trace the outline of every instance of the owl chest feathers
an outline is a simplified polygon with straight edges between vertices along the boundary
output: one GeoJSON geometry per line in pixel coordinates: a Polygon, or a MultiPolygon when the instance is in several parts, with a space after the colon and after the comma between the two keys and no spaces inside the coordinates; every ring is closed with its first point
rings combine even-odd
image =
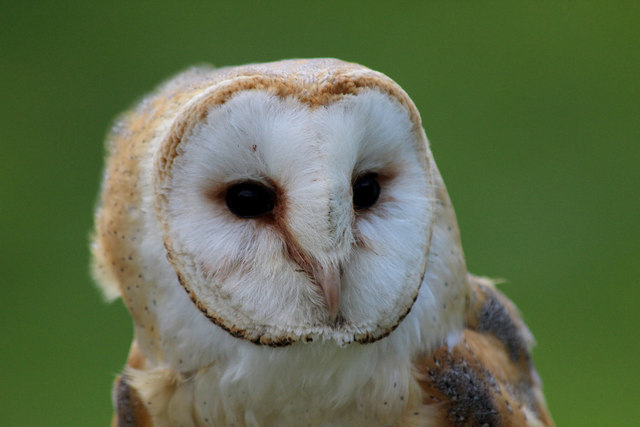
{"type": "MultiPolygon", "coordinates": [[[[388,348],[378,348],[374,345],[337,349],[321,345],[313,346],[303,344],[285,349],[253,348],[240,349],[234,358],[216,361],[205,367],[189,372],[179,372],[168,367],[149,367],[146,362],[136,361],[130,363],[141,369],[130,366],[125,375],[130,386],[135,389],[148,412],[153,426],[175,425],[190,426],[222,425],[247,426],[271,425],[286,426],[308,425],[313,426],[428,425],[421,393],[408,355],[401,355],[388,348]],[[421,424],[414,424],[410,419],[421,419],[421,424]]],[[[131,355],[138,351],[134,348],[131,355]]]]}

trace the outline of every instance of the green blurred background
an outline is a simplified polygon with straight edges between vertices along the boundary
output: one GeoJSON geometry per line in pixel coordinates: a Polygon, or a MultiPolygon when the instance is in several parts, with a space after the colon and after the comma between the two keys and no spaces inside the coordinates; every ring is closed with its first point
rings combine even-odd
{"type": "Polygon", "coordinates": [[[103,161],[103,139],[112,119],[165,78],[194,63],[229,65],[286,58],[332,56],[364,64],[390,76],[405,88],[419,108],[437,160],[457,210],[469,267],[476,273],[509,279],[502,288],[518,305],[539,343],[533,355],[545,384],[548,403],[558,425],[633,425],[639,418],[640,315],[637,309],[640,244],[640,11],[639,2],[595,1],[506,1],[350,2],[155,2],[146,4],[130,2],[4,2],[0,9],[0,282],[3,295],[0,300],[0,425],[107,425],[111,417],[110,384],[124,362],[132,334],[131,320],[120,302],[106,305],[89,277],[87,244],[103,161]]]}

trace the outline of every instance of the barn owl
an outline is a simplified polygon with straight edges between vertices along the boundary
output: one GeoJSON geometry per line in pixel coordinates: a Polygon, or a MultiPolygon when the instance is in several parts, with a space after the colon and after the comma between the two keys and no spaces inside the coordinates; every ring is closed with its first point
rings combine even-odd
{"type": "Polygon", "coordinates": [[[113,388],[114,426],[338,426],[553,425],[530,354],[533,339],[514,306],[488,280],[468,274],[454,211],[428,144],[417,108],[405,92],[387,76],[359,65],[332,59],[296,60],[218,69],[194,68],[175,77],[119,119],[107,141],[108,158],[95,219],[96,227],[92,245],[94,275],[109,298],[121,297],[134,320],[134,338],[126,366],[113,388]]]}

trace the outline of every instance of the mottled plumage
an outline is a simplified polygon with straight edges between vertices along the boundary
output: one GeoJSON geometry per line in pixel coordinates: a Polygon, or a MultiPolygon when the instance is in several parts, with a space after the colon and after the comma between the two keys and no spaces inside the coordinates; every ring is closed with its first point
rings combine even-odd
{"type": "Polygon", "coordinates": [[[468,275],[452,206],[428,145],[416,107],[403,90],[388,77],[360,66],[331,59],[286,61],[220,69],[193,69],[174,78],[120,119],[108,140],[108,158],[92,248],[95,275],[109,297],[121,296],[134,320],[135,336],[126,369],[114,385],[115,425],[552,425],[529,353],[533,339],[512,304],[487,281],[468,275]],[[238,187],[249,200],[271,200],[243,215],[238,187]]]}

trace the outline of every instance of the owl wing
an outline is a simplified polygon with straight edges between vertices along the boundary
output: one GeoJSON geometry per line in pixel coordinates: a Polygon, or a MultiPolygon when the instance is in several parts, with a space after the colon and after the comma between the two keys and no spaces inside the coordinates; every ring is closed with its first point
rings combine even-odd
{"type": "Polygon", "coordinates": [[[115,380],[114,388],[115,412],[112,421],[112,427],[153,427],[153,423],[150,416],[139,395],[135,389],[130,385],[125,375],[121,375],[115,380]]]}
{"type": "Polygon", "coordinates": [[[418,382],[423,392],[423,403],[437,419],[440,425],[481,426],[513,425],[518,426],[552,426],[553,422],[546,406],[539,377],[532,362],[530,351],[533,344],[533,337],[522,320],[514,304],[498,291],[489,280],[469,275],[471,292],[467,301],[466,323],[461,340],[451,349],[445,345],[415,363],[418,374],[418,382]]]}

